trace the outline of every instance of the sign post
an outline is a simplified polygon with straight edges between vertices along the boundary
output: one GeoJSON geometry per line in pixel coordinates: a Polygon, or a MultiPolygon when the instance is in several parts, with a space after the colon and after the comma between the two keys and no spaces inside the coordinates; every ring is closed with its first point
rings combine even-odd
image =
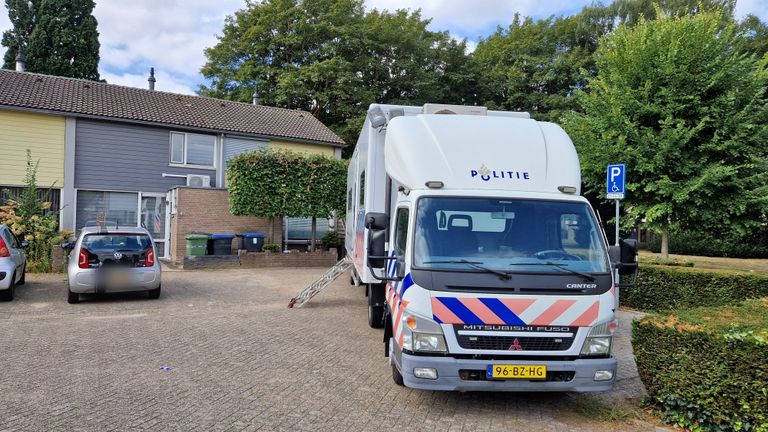
{"type": "Polygon", "coordinates": [[[615,200],[616,213],[616,217],[615,221],[616,225],[615,230],[615,245],[619,246],[620,213],[620,200],[625,199],[626,173],[626,164],[614,164],[612,165],[608,165],[607,169],[606,198],[615,200]]]}

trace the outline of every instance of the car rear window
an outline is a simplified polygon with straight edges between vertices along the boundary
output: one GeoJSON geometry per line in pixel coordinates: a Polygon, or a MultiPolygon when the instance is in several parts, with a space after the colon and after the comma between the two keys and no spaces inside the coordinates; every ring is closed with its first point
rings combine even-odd
{"type": "Polygon", "coordinates": [[[116,233],[114,234],[94,234],[86,235],[83,240],[83,247],[93,252],[100,251],[143,251],[147,249],[152,245],[149,236],[142,234],[122,234],[116,233]]]}

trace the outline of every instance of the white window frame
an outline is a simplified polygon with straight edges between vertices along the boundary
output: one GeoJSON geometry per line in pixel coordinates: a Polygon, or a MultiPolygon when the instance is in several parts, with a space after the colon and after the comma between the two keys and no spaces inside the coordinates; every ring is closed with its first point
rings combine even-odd
{"type": "Polygon", "coordinates": [[[191,133],[175,131],[171,131],[169,135],[169,166],[174,167],[192,168],[197,169],[216,170],[218,157],[219,143],[220,141],[218,135],[206,134],[191,133]],[[187,159],[187,151],[188,147],[187,143],[189,135],[195,135],[209,137],[213,138],[214,145],[213,152],[213,165],[206,165],[190,164],[186,163],[187,159]],[[182,146],[184,163],[172,162],[172,154],[173,138],[174,134],[182,135],[183,139],[182,146]]]}

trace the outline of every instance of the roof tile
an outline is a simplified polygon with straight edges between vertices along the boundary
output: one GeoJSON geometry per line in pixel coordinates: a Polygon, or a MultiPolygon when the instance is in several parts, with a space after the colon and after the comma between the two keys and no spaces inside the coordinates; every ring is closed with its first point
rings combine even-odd
{"type": "Polygon", "coordinates": [[[311,141],[333,145],[344,145],[344,141],[308,112],[236,102],[198,96],[192,96],[109,84],[85,80],[6,70],[0,70],[0,105],[22,108],[118,119],[129,121],[145,122],[211,130],[311,141]]]}

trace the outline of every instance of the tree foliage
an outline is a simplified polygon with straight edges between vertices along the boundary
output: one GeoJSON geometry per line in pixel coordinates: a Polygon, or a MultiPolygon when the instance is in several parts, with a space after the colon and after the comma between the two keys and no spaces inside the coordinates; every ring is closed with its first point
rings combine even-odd
{"type": "Polygon", "coordinates": [[[346,179],[347,171],[345,162],[322,155],[309,155],[282,150],[268,150],[243,153],[228,162],[227,179],[232,214],[265,217],[283,216],[298,217],[329,217],[334,211],[342,213],[345,206],[346,179]]]}
{"type": "Polygon", "coordinates": [[[255,90],[264,104],[309,111],[348,142],[355,142],[369,104],[374,102],[389,103],[460,102],[471,96],[471,72],[468,68],[465,42],[457,42],[446,33],[427,30],[428,21],[422,18],[420,12],[364,10],[363,0],[266,0],[258,3],[251,3],[227,19],[218,43],[205,51],[208,60],[201,71],[211,84],[200,88],[202,95],[249,102],[255,90]]]}
{"type": "MultiPolygon", "coordinates": [[[[695,15],[702,12],[715,11],[721,12],[724,21],[731,20],[735,1],[729,0],[619,0],[607,5],[598,4],[585,7],[577,14],[571,16],[551,17],[537,21],[516,14],[508,28],[498,28],[496,32],[480,42],[472,57],[478,82],[477,87],[477,100],[490,108],[529,112],[539,120],[558,121],[563,114],[578,108],[572,96],[575,90],[583,88],[586,83],[585,78],[593,77],[598,71],[593,57],[602,37],[610,33],[619,25],[633,26],[643,19],[655,19],[658,13],[676,15],[695,15]]],[[[756,43],[768,40],[757,37],[756,43]]],[[[761,21],[757,20],[752,26],[759,26],[761,21]]]]}
{"type": "Polygon", "coordinates": [[[643,219],[651,227],[664,232],[676,227],[695,227],[717,233],[732,230],[743,232],[757,225],[768,206],[767,171],[766,84],[765,63],[739,52],[736,25],[732,22],[724,25],[723,14],[715,12],[675,17],[660,13],[655,21],[639,20],[635,27],[621,26],[605,38],[595,54],[598,75],[588,79],[587,89],[578,93],[577,100],[583,113],[573,113],[565,117],[564,123],[579,149],[585,188],[596,196],[604,186],[604,169],[609,162],[622,161],[629,165],[628,204],[630,216],[643,219]]]}
{"type": "Polygon", "coordinates": [[[2,44],[8,48],[5,55],[5,68],[14,68],[16,54],[20,45],[25,48],[26,71],[60,76],[99,80],[98,66],[100,44],[98,40],[97,21],[92,14],[95,4],[93,0],[5,0],[14,27],[3,34],[2,44]]]}

